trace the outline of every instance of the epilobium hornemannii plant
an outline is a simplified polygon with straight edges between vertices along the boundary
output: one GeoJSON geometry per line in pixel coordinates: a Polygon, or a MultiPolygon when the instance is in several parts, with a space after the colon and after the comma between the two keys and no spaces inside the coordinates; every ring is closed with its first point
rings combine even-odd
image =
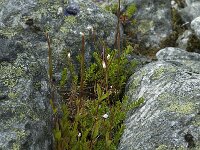
{"type": "MultiPolygon", "coordinates": [[[[94,52],[93,54],[95,62],[91,64],[88,68],[84,69],[84,75],[82,80],[84,86],[81,88],[80,84],[77,83],[82,81],[78,80],[78,75],[75,75],[75,73],[71,58],[68,52],[67,57],[68,66],[63,70],[62,74],[62,78],[60,82],[60,88],[62,89],[68,81],[67,80],[67,70],[72,75],[76,76],[70,81],[72,82],[71,91],[65,91],[68,93],[63,97],[65,102],[61,106],[62,117],[56,117],[55,127],[53,131],[54,135],[55,143],[55,149],[59,150],[72,149],[86,149],[84,150],[93,149],[116,149],[120,138],[124,128],[123,121],[125,117],[126,112],[131,107],[127,107],[127,98],[123,96],[120,100],[119,95],[123,93],[123,89],[128,78],[132,74],[131,70],[127,70],[131,66],[135,67],[136,62],[131,63],[127,60],[126,56],[132,51],[132,47],[128,46],[123,52],[118,60],[118,54],[117,50],[105,49],[104,54],[105,58],[102,58],[101,52],[94,52]],[[102,66],[102,61],[105,61],[106,67],[102,66]],[[81,98],[80,96],[80,92],[82,92],[81,98]],[[120,59],[119,65],[117,64],[120,59]]],[[[143,101],[143,99],[139,99],[136,103],[132,104],[131,108],[139,106],[143,101]]],[[[53,107],[55,116],[58,114],[57,109],[53,107]]]]}
{"type": "MultiPolygon", "coordinates": [[[[85,47],[85,38],[84,33],[81,32],[82,44],[80,55],[77,60],[80,62],[80,71],[77,75],[73,62],[73,58],[71,57],[71,53],[67,53],[66,60],[68,65],[63,69],[59,89],[59,91],[62,91],[61,95],[63,99],[60,110],[58,109],[54,103],[54,91],[50,90],[52,94],[51,99],[51,103],[55,118],[53,133],[55,142],[54,149],[59,150],[78,150],[107,149],[116,149],[124,128],[123,121],[128,110],[138,106],[145,100],[140,99],[131,105],[127,106],[127,98],[123,95],[125,84],[128,78],[133,72],[132,72],[137,63],[135,61],[131,62],[127,60],[127,55],[132,52],[133,48],[131,46],[127,46],[124,50],[120,51],[120,44],[119,33],[118,31],[117,44],[118,50],[112,50],[108,48],[107,49],[104,43],[102,52],[97,51],[93,53],[94,63],[93,61],[87,69],[84,61],[85,47]],[[71,81],[71,89],[65,89],[67,83],[71,81]],[[72,80],[67,80],[69,74],[72,80]],[[59,110],[62,115],[58,115],[59,110]]],[[[52,83],[52,54],[48,34],[47,34],[49,53],[49,72],[51,88],[55,90],[52,83]]]]}

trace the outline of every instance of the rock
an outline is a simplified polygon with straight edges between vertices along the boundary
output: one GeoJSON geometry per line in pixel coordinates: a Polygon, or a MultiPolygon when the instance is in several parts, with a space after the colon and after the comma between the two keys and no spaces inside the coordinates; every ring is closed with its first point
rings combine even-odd
{"type": "Polygon", "coordinates": [[[200,24],[200,17],[195,18],[190,24],[191,28],[191,29],[186,30],[181,34],[180,35],[177,40],[176,42],[177,46],[178,47],[182,49],[184,49],[190,52],[193,52],[200,53],[200,44],[199,46],[200,38],[200,32],[199,28],[200,24]]]}
{"type": "Polygon", "coordinates": [[[200,40],[200,27],[199,29],[200,25],[200,17],[198,17],[194,19],[191,23],[191,27],[194,31],[195,33],[198,37],[200,40]]]}
{"type": "Polygon", "coordinates": [[[200,2],[197,0],[187,0],[185,1],[179,1],[178,8],[177,8],[182,18],[185,22],[190,22],[197,17],[200,16],[200,2]]]}
{"type": "Polygon", "coordinates": [[[158,61],[150,63],[131,76],[126,88],[126,95],[129,97],[129,104],[142,97],[146,100],[141,106],[136,109],[129,111],[125,123],[126,127],[120,142],[119,149],[122,150],[141,150],[186,149],[190,148],[196,150],[200,150],[200,76],[200,54],[194,53],[190,53],[178,48],[169,47],[159,51],[157,54],[158,61]]]}
{"type": "Polygon", "coordinates": [[[188,46],[188,42],[190,38],[190,37],[192,34],[193,33],[189,30],[186,30],[183,34],[179,36],[176,42],[179,48],[184,49],[186,50],[188,46]]]}
{"type": "MultiPolygon", "coordinates": [[[[139,0],[128,0],[124,1],[121,1],[121,12],[125,12],[128,8],[130,6],[135,3],[137,10],[133,13],[131,18],[129,18],[128,24],[124,25],[124,33],[128,35],[131,42],[136,44],[140,44],[140,48],[144,50],[148,48],[158,48],[162,47],[160,45],[161,41],[165,40],[172,32],[171,13],[171,2],[169,1],[165,1],[159,0],[155,1],[139,0]]],[[[109,3],[106,1],[100,3],[102,7],[116,10],[116,6],[118,5],[118,0],[113,0],[109,1],[109,3]]],[[[99,3],[98,1],[95,3],[99,3]]]]}
{"type": "Polygon", "coordinates": [[[81,37],[80,32],[85,32],[85,40],[86,62],[89,62],[94,46],[93,40],[91,37],[91,31],[86,28],[91,25],[94,28],[95,40],[98,43],[101,39],[106,41],[109,46],[114,45],[117,17],[103,10],[90,1],[73,1],[79,6],[77,7],[63,3],[59,1],[54,2],[45,0],[1,0],[0,5],[0,90],[0,149],[3,150],[17,149],[32,150],[48,150],[52,149],[53,140],[52,135],[52,114],[51,107],[49,103],[49,93],[50,95],[48,76],[48,51],[47,40],[45,36],[45,32],[48,32],[51,40],[51,46],[53,53],[53,71],[56,82],[59,82],[59,78],[67,57],[68,52],[71,52],[72,57],[76,56],[80,53],[81,43],[81,37]],[[63,12],[65,8],[77,8],[80,10],[74,9],[77,13],[72,15],[65,16],[63,12]],[[60,12],[58,13],[58,8],[60,12]]]}
{"type": "Polygon", "coordinates": [[[125,27],[125,33],[136,33],[136,36],[131,38],[135,38],[134,43],[140,42],[141,47],[145,48],[144,49],[152,47],[160,48],[160,42],[170,35],[172,33],[171,18],[171,14],[170,1],[165,1],[159,0],[155,1],[137,0],[129,0],[127,6],[131,5],[133,3],[137,4],[136,5],[137,10],[134,15],[133,13],[133,17],[136,21],[136,24],[134,25],[125,27]]]}

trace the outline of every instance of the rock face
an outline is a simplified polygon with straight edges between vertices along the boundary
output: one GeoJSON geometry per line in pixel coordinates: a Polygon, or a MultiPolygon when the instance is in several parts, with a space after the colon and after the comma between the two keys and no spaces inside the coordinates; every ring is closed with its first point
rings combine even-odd
{"type": "Polygon", "coordinates": [[[125,122],[126,128],[120,142],[119,149],[122,150],[154,150],[183,149],[191,148],[195,150],[200,150],[200,55],[196,53],[189,53],[181,49],[169,47],[161,50],[157,54],[158,61],[149,64],[142,68],[131,77],[126,88],[130,103],[141,97],[145,99],[145,103],[135,110],[129,112],[125,122]]]}
{"type": "MultiPolygon", "coordinates": [[[[158,48],[162,47],[160,45],[161,41],[165,40],[172,32],[171,11],[171,1],[169,0],[165,1],[159,0],[154,0],[150,1],[146,0],[128,0],[124,1],[121,1],[121,11],[124,12],[128,9],[127,8],[133,4],[135,4],[137,9],[136,12],[133,13],[131,18],[129,21],[130,23],[124,26],[124,30],[126,35],[128,35],[128,39],[132,39],[131,41],[136,44],[140,44],[140,47],[144,49],[149,48],[158,48]],[[136,23],[131,23],[131,19],[134,19],[136,23]]],[[[97,3],[100,3],[102,7],[106,7],[106,6],[112,9],[116,9],[116,7],[118,4],[118,0],[104,1],[97,1],[93,0],[97,3]]]]}
{"type": "Polygon", "coordinates": [[[160,46],[160,42],[170,35],[172,33],[171,18],[171,6],[170,1],[154,0],[150,1],[142,0],[128,0],[128,4],[127,5],[134,3],[136,4],[137,10],[133,16],[137,23],[124,29],[127,32],[133,32],[137,33],[136,39],[135,42],[139,41],[141,41],[139,42],[144,44],[140,47],[146,48],[155,47],[159,48],[160,46]]]}
{"type": "MultiPolygon", "coordinates": [[[[194,31],[195,33],[198,37],[200,40],[200,28],[199,30],[200,24],[200,17],[198,17],[194,19],[191,23],[191,27],[194,31]]],[[[200,7],[199,6],[199,8],[200,8],[200,7]]]]}
{"type": "Polygon", "coordinates": [[[200,2],[197,0],[185,0],[181,1],[177,1],[179,2],[177,3],[179,12],[182,18],[185,22],[190,22],[194,19],[200,15],[200,2]]]}
{"type": "Polygon", "coordinates": [[[44,0],[1,0],[0,3],[0,84],[0,150],[9,150],[13,149],[18,150],[47,150],[52,149],[52,130],[51,119],[52,113],[49,101],[48,66],[48,50],[47,41],[44,33],[48,31],[51,39],[51,47],[53,51],[53,55],[54,73],[61,73],[61,68],[67,53],[70,52],[72,56],[76,56],[79,52],[79,48],[81,48],[81,39],[80,32],[84,32],[86,41],[86,57],[88,61],[90,51],[94,50],[94,46],[91,39],[91,28],[86,28],[92,26],[94,29],[95,35],[95,39],[97,42],[100,38],[107,41],[108,45],[112,45],[114,42],[115,29],[117,20],[115,16],[104,11],[96,6],[90,1],[71,1],[67,3],[56,2],[44,0]]]}

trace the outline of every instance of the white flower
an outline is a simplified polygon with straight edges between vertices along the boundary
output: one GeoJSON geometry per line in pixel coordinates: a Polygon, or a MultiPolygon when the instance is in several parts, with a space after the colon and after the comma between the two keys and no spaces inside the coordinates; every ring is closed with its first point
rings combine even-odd
{"type": "Polygon", "coordinates": [[[106,66],[105,61],[102,61],[102,65],[105,70],[106,66]]]}
{"type": "Polygon", "coordinates": [[[61,15],[63,12],[63,7],[59,7],[57,13],[57,15],[61,15]]]}
{"type": "Polygon", "coordinates": [[[110,87],[112,90],[112,85],[110,87]]]}
{"type": "Polygon", "coordinates": [[[88,13],[91,14],[93,10],[94,9],[87,8],[88,13]]]}
{"type": "Polygon", "coordinates": [[[81,133],[79,131],[78,136],[79,137],[81,137],[81,133]]]}
{"type": "Polygon", "coordinates": [[[108,53],[107,58],[108,61],[110,59],[110,55],[108,53]]]}
{"type": "Polygon", "coordinates": [[[104,114],[102,117],[105,119],[109,118],[108,117],[108,114],[104,114]]]}
{"type": "Polygon", "coordinates": [[[90,24],[86,29],[91,30],[93,33],[93,28],[90,24]]]}
{"type": "Polygon", "coordinates": [[[84,36],[84,33],[82,32],[79,33],[81,34],[79,35],[84,36]]]}
{"type": "Polygon", "coordinates": [[[67,56],[68,56],[69,59],[71,56],[70,51],[67,56]]]}

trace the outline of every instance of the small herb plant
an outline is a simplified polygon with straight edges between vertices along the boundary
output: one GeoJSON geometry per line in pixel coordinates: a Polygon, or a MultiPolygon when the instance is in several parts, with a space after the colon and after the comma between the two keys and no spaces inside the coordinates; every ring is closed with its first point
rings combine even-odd
{"type": "MultiPolygon", "coordinates": [[[[129,63],[127,56],[132,50],[132,46],[128,46],[122,53],[119,59],[117,50],[111,50],[107,48],[102,57],[102,53],[94,52],[93,56],[96,61],[87,68],[82,73],[83,90],[77,82],[81,82],[79,78],[76,74],[69,54],[68,53],[67,68],[63,68],[62,77],[60,83],[60,90],[64,88],[67,82],[67,72],[70,72],[70,76],[72,77],[70,90],[65,89],[65,94],[63,94],[63,102],[60,110],[62,115],[58,118],[58,109],[51,100],[51,103],[55,117],[56,115],[55,127],[53,131],[55,142],[55,150],[77,150],[81,149],[86,150],[91,149],[116,149],[124,128],[123,121],[125,118],[126,113],[128,109],[127,104],[127,98],[122,96],[124,87],[128,77],[132,74],[131,70],[136,66],[136,62],[129,63]],[[79,96],[82,91],[81,97],[79,96]]],[[[141,99],[135,103],[130,107],[133,108],[138,106],[144,101],[141,99]]],[[[79,57],[80,63],[82,62],[79,57]]]]}
{"type": "MultiPolygon", "coordinates": [[[[67,54],[67,66],[63,69],[60,84],[58,89],[56,89],[52,81],[53,76],[52,57],[52,50],[50,46],[50,40],[48,34],[46,34],[48,43],[49,69],[49,73],[51,92],[51,96],[50,103],[52,107],[54,116],[54,127],[53,131],[54,139],[54,150],[113,150],[117,149],[119,141],[124,129],[123,121],[128,110],[140,106],[144,101],[143,97],[133,103],[128,105],[126,96],[124,96],[124,90],[127,80],[132,73],[138,62],[128,60],[127,57],[133,50],[132,46],[127,46],[124,50],[120,50],[120,34],[119,30],[120,16],[120,0],[119,0],[118,9],[118,21],[116,41],[116,45],[117,49],[112,50],[103,45],[102,51],[97,51],[93,53],[94,62],[90,64],[90,66],[86,68],[84,54],[85,56],[85,38],[82,32],[82,43],[81,54],[77,58],[80,65],[80,72],[75,71],[75,68],[70,53],[67,54]],[[59,90],[58,91],[63,99],[62,103],[59,106],[55,104],[54,90],[59,90]],[[69,76],[71,80],[67,80],[69,76]],[[71,89],[67,86],[70,85],[71,89]]],[[[132,13],[132,8],[130,8],[130,12],[132,13]]]]}

